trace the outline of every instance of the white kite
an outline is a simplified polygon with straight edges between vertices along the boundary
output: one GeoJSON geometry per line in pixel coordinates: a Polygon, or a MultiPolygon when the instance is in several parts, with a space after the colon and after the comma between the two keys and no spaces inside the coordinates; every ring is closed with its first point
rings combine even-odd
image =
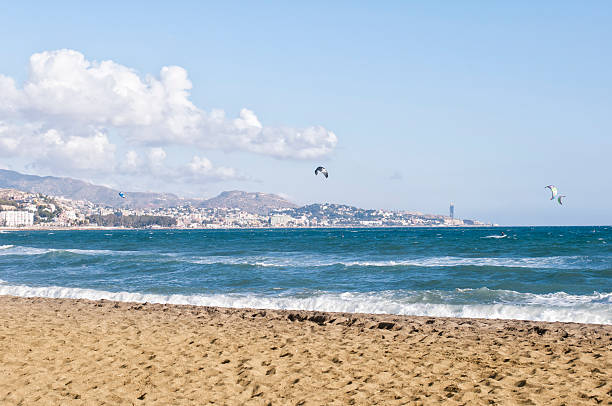
{"type": "Polygon", "coordinates": [[[552,185],[548,185],[544,187],[550,189],[551,193],[551,197],[550,200],[554,200],[558,193],[556,186],[552,185]]]}

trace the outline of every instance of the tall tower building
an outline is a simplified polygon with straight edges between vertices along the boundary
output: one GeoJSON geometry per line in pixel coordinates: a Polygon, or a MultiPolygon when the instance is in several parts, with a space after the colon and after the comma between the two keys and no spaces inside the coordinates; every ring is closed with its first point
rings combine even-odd
{"type": "Polygon", "coordinates": [[[454,204],[452,203],[451,202],[449,210],[451,219],[454,219],[454,204]]]}

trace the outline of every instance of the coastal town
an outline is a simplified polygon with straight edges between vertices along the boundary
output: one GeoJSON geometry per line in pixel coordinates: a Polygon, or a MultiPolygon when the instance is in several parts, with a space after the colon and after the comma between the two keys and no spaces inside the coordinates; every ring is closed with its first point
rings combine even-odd
{"type": "Polygon", "coordinates": [[[367,210],[346,205],[332,204],[313,204],[299,207],[271,208],[266,213],[237,207],[198,207],[188,204],[171,207],[143,208],[121,208],[97,204],[84,200],[74,200],[61,197],[25,192],[13,189],[0,189],[0,227],[59,228],[86,228],[109,227],[138,228],[161,228],[216,229],[240,228],[363,227],[459,226],[482,226],[491,225],[476,220],[458,219],[448,216],[423,214],[418,212],[379,210],[367,210]]]}

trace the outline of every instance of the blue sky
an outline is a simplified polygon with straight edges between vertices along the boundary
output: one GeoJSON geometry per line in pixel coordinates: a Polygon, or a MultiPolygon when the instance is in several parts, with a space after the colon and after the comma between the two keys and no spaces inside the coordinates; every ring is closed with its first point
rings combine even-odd
{"type": "MultiPolygon", "coordinates": [[[[160,190],[191,196],[211,197],[221,191],[235,189],[281,193],[300,203],[331,201],[366,207],[413,210],[445,214],[452,200],[457,216],[507,224],[612,224],[610,180],[612,83],[610,50],[612,6],[607,2],[407,2],[312,2],[301,4],[282,2],[128,2],[107,2],[102,4],[30,2],[5,4],[0,15],[0,75],[13,80],[17,96],[0,106],[0,145],[5,136],[4,154],[0,150],[0,166],[30,173],[78,177],[128,190],[160,190]],[[130,70],[146,84],[148,75],[161,82],[162,67],[181,66],[192,86],[185,98],[208,118],[212,109],[223,109],[226,120],[177,143],[182,133],[167,130],[177,117],[155,124],[140,124],[145,115],[130,115],[130,125],[113,125],[117,110],[107,109],[98,113],[107,121],[96,120],[95,102],[82,114],[83,101],[73,104],[50,92],[60,92],[49,79],[48,61],[65,56],[61,50],[73,50],[93,67],[105,60],[130,70]],[[567,198],[565,207],[549,201],[544,186],[553,182],[567,198]],[[31,56],[47,52],[44,59],[36,84],[32,79],[31,56]],[[33,155],[9,149],[19,133],[22,149],[36,144],[33,155]],[[73,152],[41,150],[41,139],[66,147],[73,152]],[[313,169],[322,163],[331,172],[327,181],[314,177],[313,169]],[[138,158],[128,170],[122,163],[128,150],[138,158]],[[293,137],[312,127],[311,143],[293,137]],[[267,134],[263,145],[262,138],[244,133],[260,129],[267,134]],[[280,136],[294,139],[276,152],[280,136]],[[98,155],[87,156],[91,144],[101,148],[98,155]],[[240,117],[250,126],[245,130],[233,121],[240,117]],[[256,115],[256,121],[242,115],[242,108],[256,115]],[[8,107],[20,97],[18,113],[8,107]],[[182,177],[181,168],[194,169],[190,176],[182,177]],[[59,114],[56,105],[67,106],[59,114]],[[109,162],[108,168],[94,163],[109,162]],[[29,82],[36,90],[25,90],[29,82]]],[[[102,89],[97,81],[95,91],[78,87],[79,95],[89,94],[93,99],[102,89]]],[[[176,106],[171,95],[159,106],[176,106]]],[[[72,77],[69,65],[61,74],[62,80],[72,77]]],[[[151,100],[148,95],[139,101],[145,104],[151,100]]],[[[182,87],[173,94],[180,98],[182,87]]]]}

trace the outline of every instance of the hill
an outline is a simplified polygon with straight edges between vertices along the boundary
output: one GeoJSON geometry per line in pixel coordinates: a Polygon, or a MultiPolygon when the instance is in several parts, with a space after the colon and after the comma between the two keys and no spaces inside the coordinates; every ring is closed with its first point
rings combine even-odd
{"type": "Polygon", "coordinates": [[[268,214],[271,210],[297,207],[297,205],[277,195],[258,192],[226,191],[220,194],[216,197],[201,202],[197,207],[208,208],[237,208],[250,213],[259,214],[268,214]]]}
{"type": "Polygon", "coordinates": [[[86,200],[97,204],[115,207],[129,207],[145,208],[177,206],[183,201],[177,195],[161,193],[129,192],[129,199],[123,199],[118,195],[119,191],[108,187],[96,185],[80,180],[62,177],[27,175],[13,171],[0,169],[0,188],[12,188],[32,193],[41,193],[47,195],[62,197],[74,200],[86,200]]]}
{"type": "Polygon", "coordinates": [[[93,184],[80,180],[62,177],[27,175],[14,171],[0,169],[0,188],[10,188],[31,193],[41,193],[46,195],[62,197],[74,200],[86,200],[96,204],[119,208],[163,208],[184,205],[190,205],[207,208],[237,208],[254,214],[267,214],[270,210],[277,209],[298,207],[294,204],[277,195],[257,192],[229,191],[207,200],[197,199],[185,199],[169,193],[133,192],[124,191],[129,198],[123,199],[118,195],[119,191],[108,187],[93,184]]]}

